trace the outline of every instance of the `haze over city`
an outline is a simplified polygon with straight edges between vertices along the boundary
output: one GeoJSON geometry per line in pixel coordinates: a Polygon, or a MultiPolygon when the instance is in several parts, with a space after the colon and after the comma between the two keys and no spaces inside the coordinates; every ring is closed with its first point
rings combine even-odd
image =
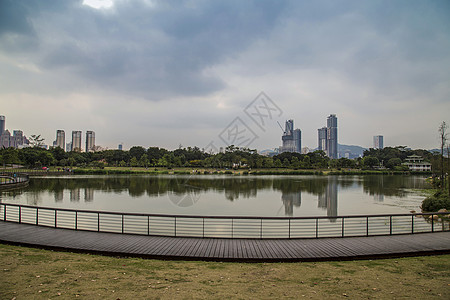
{"type": "Polygon", "coordinates": [[[292,119],[302,132],[302,146],[317,148],[317,129],[325,126],[327,115],[336,114],[338,121],[339,143],[371,147],[373,135],[384,135],[384,146],[404,145],[413,148],[433,149],[439,147],[438,126],[443,120],[450,124],[450,1],[152,1],[148,0],[74,1],[29,1],[0,1],[0,114],[5,116],[8,130],[21,129],[26,135],[41,134],[46,144],[51,145],[58,130],[95,130],[97,145],[115,149],[120,142],[128,148],[134,145],[155,146],[173,149],[180,145],[204,147],[212,141],[220,141],[218,136],[237,116],[258,136],[249,147],[260,149],[280,147],[282,131],[277,123],[292,119]],[[262,128],[258,127],[245,112],[246,107],[263,91],[281,110],[262,128]]]}

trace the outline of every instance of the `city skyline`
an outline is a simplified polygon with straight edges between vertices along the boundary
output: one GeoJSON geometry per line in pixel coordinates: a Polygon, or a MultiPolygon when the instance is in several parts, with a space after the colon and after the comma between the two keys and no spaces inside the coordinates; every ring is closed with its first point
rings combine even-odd
{"type": "MultiPolygon", "coordinates": [[[[125,149],[134,146],[156,146],[168,149],[192,146],[205,147],[212,141],[222,141],[218,138],[237,117],[255,136],[248,147],[255,149],[277,148],[280,144],[278,122],[294,119],[302,132],[302,146],[317,148],[317,128],[324,126],[323,119],[330,114],[339,115],[339,143],[371,148],[374,136],[381,133],[384,137],[384,146],[406,146],[411,148],[433,149],[439,146],[438,127],[443,120],[449,123],[450,93],[448,86],[450,79],[450,4],[445,0],[426,1],[320,1],[210,2],[194,1],[175,3],[160,1],[48,1],[1,1],[0,6],[0,94],[1,114],[7,116],[9,131],[20,128],[26,136],[41,135],[50,146],[55,138],[55,131],[61,128],[75,128],[83,132],[95,130],[98,145],[112,149],[123,143],[125,149]],[[280,112],[261,127],[245,111],[262,90],[276,105],[280,112]]],[[[218,148],[228,145],[216,144],[218,148]]]]}

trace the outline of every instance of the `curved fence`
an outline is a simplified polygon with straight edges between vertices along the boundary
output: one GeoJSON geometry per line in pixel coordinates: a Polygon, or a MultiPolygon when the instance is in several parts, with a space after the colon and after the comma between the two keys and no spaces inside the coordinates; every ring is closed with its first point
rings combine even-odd
{"type": "Polygon", "coordinates": [[[449,213],[426,213],[375,215],[364,215],[325,217],[250,217],[169,215],[121,213],[67,209],[0,203],[0,220],[35,225],[78,230],[146,235],[182,237],[279,239],[337,237],[370,236],[381,235],[410,234],[426,232],[449,231],[449,213]]]}
{"type": "Polygon", "coordinates": [[[27,174],[17,173],[4,173],[0,174],[0,190],[15,188],[22,187],[28,185],[29,181],[29,177],[27,174]]]}

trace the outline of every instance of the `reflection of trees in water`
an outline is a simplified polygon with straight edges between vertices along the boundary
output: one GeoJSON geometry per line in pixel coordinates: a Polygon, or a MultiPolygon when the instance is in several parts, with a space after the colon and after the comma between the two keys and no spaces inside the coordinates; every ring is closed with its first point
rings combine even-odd
{"type": "Polygon", "coordinates": [[[367,175],[363,177],[363,188],[364,192],[370,195],[374,196],[375,200],[380,201],[384,200],[384,196],[393,196],[402,198],[407,197],[408,193],[405,189],[415,188],[420,189],[427,188],[427,184],[424,179],[424,177],[412,176],[379,175],[367,175]]]}
{"type": "Polygon", "coordinates": [[[41,178],[33,178],[26,190],[29,195],[27,203],[36,205],[39,201],[40,194],[46,192],[54,192],[55,203],[63,200],[65,190],[69,191],[70,201],[79,201],[82,195],[85,201],[90,202],[94,200],[95,191],[120,194],[126,192],[132,197],[139,197],[146,195],[153,197],[168,195],[174,195],[180,197],[186,194],[191,194],[198,198],[201,193],[212,191],[225,194],[226,199],[233,201],[241,197],[245,198],[256,197],[258,190],[273,190],[282,192],[281,199],[285,208],[285,215],[293,215],[293,207],[301,207],[301,193],[305,192],[318,197],[318,206],[327,209],[327,216],[333,216],[337,214],[337,197],[338,189],[344,189],[361,186],[365,192],[371,195],[383,195],[404,197],[407,193],[401,188],[422,188],[426,185],[424,179],[416,176],[392,176],[371,175],[367,176],[308,176],[274,177],[230,176],[221,177],[199,176],[117,176],[41,178]]]}

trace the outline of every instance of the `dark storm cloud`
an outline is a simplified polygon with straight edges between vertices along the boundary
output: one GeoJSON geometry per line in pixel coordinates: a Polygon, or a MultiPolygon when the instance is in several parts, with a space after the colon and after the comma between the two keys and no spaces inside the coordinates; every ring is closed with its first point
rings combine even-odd
{"type": "Polygon", "coordinates": [[[7,24],[1,28],[2,36],[3,50],[14,56],[13,49],[19,49],[23,59],[33,62],[44,72],[77,75],[84,80],[74,81],[74,89],[84,88],[83,81],[95,82],[97,86],[156,99],[172,95],[203,95],[225,87],[220,79],[203,72],[243,49],[255,39],[264,35],[270,30],[282,10],[282,5],[271,1],[207,1],[203,2],[155,1],[150,5],[142,1],[117,1],[111,10],[98,10],[82,5],[81,1],[70,2],[64,1],[2,1],[2,9],[8,17],[2,22],[7,24]],[[26,42],[35,43],[27,48],[26,42]]]}

